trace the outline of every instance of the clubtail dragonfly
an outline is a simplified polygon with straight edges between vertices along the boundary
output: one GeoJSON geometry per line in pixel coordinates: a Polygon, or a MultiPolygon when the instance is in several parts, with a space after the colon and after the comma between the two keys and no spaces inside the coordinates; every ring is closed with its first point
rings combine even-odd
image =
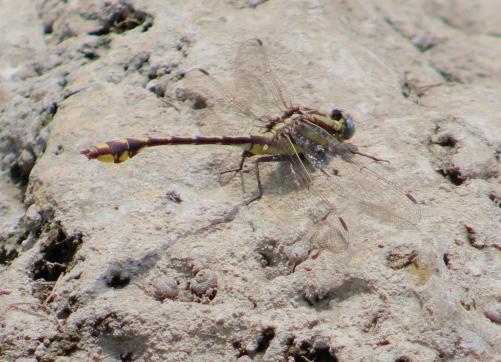
{"type": "MultiPolygon", "coordinates": [[[[347,111],[335,108],[328,114],[312,108],[293,105],[283,85],[272,69],[267,56],[267,51],[261,40],[253,39],[240,46],[235,62],[235,92],[231,92],[204,69],[196,68],[181,75],[181,87],[176,88],[175,97],[180,101],[189,101],[193,110],[210,110],[216,114],[234,113],[239,119],[240,136],[218,136],[129,138],[111,141],[80,151],[90,160],[95,159],[105,162],[121,163],[132,157],[145,148],[166,145],[220,145],[237,146],[243,149],[240,165],[232,171],[241,171],[247,159],[254,157],[258,192],[250,201],[261,198],[263,190],[259,174],[259,163],[277,161],[288,161],[288,174],[298,188],[306,190],[311,199],[317,198],[330,208],[329,212],[336,212],[331,196],[336,195],[358,201],[369,209],[382,211],[398,223],[416,224],[420,217],[419,207],[415,198],[365,165],[362,159],[377,163],[385,160],[360,152],[356,146],[346,142],[355,134],[355,120],[347,111]],[[322,188],[315,186],[311,171],[315,169],[328,180],[322,188]],[[243,130],[248,125],[257,128],[257,132],[246,134],[243,130]]],[[[341,216],[337,216],[342,232],[348,232],[348,225],[341,216]]]]}

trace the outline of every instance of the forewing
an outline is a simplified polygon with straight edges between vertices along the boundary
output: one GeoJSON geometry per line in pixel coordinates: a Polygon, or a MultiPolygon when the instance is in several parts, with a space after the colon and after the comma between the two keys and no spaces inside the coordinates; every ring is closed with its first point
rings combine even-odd
{"type": "Polygon", "coordinates": [[[267,49],[261,40],[257,39],[252,39],[243,43],[239,48],[235,59],[234,70],[235,88],[238,90],[239,96],[247,100],[251,103],[255,114],[261,117],[280,115],[284,111],[288,109],[292,106],[292,102],[284,85],[273,71],[267,53],[267,49]]]}
{"type": "Polygon", "coordinates": [[[206,123],[212,122],[214,126],[225,124],[225,132],[236,135],[247,135],[253,131],[253,128],[258,129],[266,124],[253,112],[251,104],[230,90],[204,69],[194,68],[182,74],[181,79],[176,83],[174,91],[174,96],[178,101],[189,104],[191,109],[195,112],[199,119],[206,123]]]}
{"type": "Polygon", "coordinates": [[[260,39],[252,39],[243,43],[238,49],[234,64],[234,84],[233,88],[226,87],[204,69],[196,68],[184,73],[181,78],[176,84],[174,95],[177,100],[191,102],[191,107],[198,112],[199,117],[204,120],[223,119],[228,126],[235,129],[242,134],[255,133],[264,128],[269,119],[277,117],[292,106],[291,101],[282,83],[273,71],[267,55],[267,51],[260,39]]]}

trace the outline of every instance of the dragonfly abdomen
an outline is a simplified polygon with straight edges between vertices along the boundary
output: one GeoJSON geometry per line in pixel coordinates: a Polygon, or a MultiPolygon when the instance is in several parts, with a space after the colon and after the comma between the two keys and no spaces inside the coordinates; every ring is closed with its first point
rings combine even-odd
{"type": "Polygon", "coordinates": [[[166,145],[206,145],[211,144],[239,146],[245,149],[249,149],[254,145],[270,145],[272,141],[271,137],[257,136],[244,136],[232,137],[228,136],[212,137],[201,136],[193,137],[175,137],[155,138],[128,138],[120,140],[115,140],[83,150],[80,153],[86,156],[89,160],[96,159],[103,162],[121,163],[133,157],[146,147],[150,147],[166,145]]]}

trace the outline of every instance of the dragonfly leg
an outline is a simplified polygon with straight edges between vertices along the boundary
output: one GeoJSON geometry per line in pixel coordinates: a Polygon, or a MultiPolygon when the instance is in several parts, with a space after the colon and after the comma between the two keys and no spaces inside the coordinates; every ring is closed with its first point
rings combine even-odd
{"type": "Polygon", "coordinates": [[[234,173],[241,172],[242,170],[246,159],[253,156],[254,154],[246,150],[242,152],[241,157],[240,163],[238,167],[236,168],[227,170],[220,172],[220,175],[228,173],[234,173]]]}
{"type": "Polygon", "coordinates": [[[262,197],[263,193],[262,183],[261,182],[259,168],[259,164],[263,162],[280,162],[289,160],[288,156],[284,155],[273,155],[271,156],[263,156],[257,159],[255,163],[256,178],[258,189],[258,193],[246,202],[246,205],[248,205],[255,201],[259,200],[262,197]]]}
{"type": "Polygon", "coordinates": [[[373,160],[377,162],[387,162],[389,165],[390,161],[389,160],[383,159],[376,156],[371,155],[367,154],[358,151],[352,150],[354,151],[350,151],[354,154],[360,155],[361,156],[366,157],[373,160]]]}

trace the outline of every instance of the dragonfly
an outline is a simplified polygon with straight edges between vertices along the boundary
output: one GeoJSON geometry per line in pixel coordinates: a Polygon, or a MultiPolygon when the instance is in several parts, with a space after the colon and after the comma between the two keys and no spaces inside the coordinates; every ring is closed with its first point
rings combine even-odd
{"type": "Polygon", "coordinates": [[[211,114],[233,115],[238,135],[180,137],[182,136],[130,138],[109,141],[80,151],[90,160],[114,163],[121,163],[133,157],[146,148],[168,145],[224,145],[242,148],[241,160],[238,167],[223,172],[241,172],[247,160],[255,158],[255,171],[257,183],[257,194],[249,200],[248,204],[263,197],[263,187],[259,173],[260,165],[265,162],[284,162],[288,165],[286,176],[297,188],[306,192],[306,200],[317,200],[327,207],[327,212],[336,215],[341,232],[346,235],[348,231],[348,224],[336,208],[333,196],[355,201],[369,210],[389,216],[398,225],[407,224],[416,225],[421,217],[418,203],[414,196],[369,167],[364,161],[368,160],[372,163],[383,163],[389,161],[361,152],[355,144],[348,142],[355,134],[355,118],[342,108],[333,108],[329,113],[308,107],[294,105],[283,83],[272,69],[267,48],[260,39],[252,39],[240,45],[234,64],[234,90],[229,90],[205,69],[195,68],[179,75],[180,85],[174,92],[176,100],[189,103],[194,111],[207,111],[211,114]],[[314,179],[313,172],[326,180],[320,187],[314,179]]]}

